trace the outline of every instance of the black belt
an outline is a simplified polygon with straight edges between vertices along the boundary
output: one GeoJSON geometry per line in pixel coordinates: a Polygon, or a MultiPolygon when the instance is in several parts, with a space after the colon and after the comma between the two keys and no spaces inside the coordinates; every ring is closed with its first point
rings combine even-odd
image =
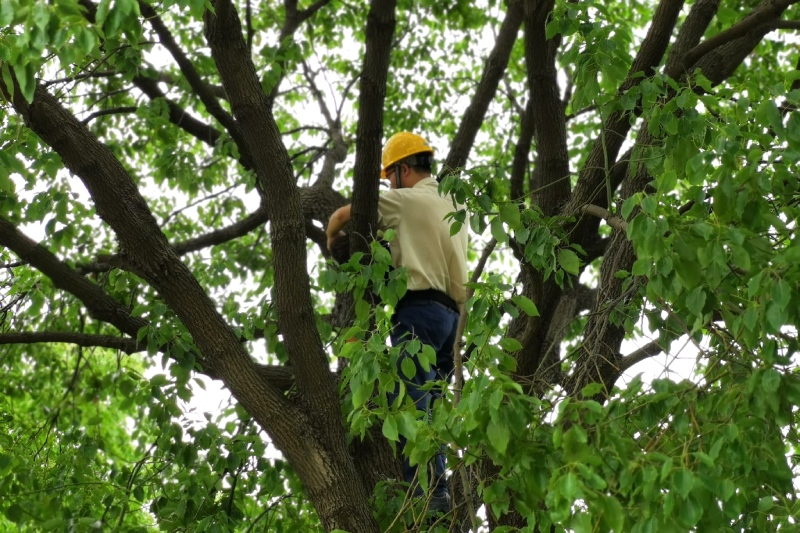
{"type": "Polygon", "coordinates": [[[395,308],[399,309],[412,302],[425,300],[437,302],[443,305],[457,313],[461,313],[455,300],[443,292],[435,289],[426,289],[424,290],[409,290],[400,300],[395,308]]]}

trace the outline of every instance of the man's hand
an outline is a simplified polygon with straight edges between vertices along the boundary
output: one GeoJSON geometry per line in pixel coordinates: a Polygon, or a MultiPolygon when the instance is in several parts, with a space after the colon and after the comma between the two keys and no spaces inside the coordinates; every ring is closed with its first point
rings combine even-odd
{"type": "Polygon", "coordinates": [[[339,231],[338,233],[332,236],[328,236],[327,242],[327,246],[328,250],[332,250],[333,247],[336,241],[343,237],[347,236],[346,235],[343,231],[339,231]]]}
{"type": "Polygon", "coordinates": [[[350,221],[351,215],[351,205],[349,204],[336,210],[331,216],[326,229],[327,239],[327,246],[330,251],[337,240],[345,236],[345,233],[342,231],[345,225],[350,221]]]}

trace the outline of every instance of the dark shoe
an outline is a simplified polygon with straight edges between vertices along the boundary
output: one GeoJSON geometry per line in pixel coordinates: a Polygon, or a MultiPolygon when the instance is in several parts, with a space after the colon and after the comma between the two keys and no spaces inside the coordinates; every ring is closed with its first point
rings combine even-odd
{"type": "Polygon", "coordinates": [[[434,494],[430,496],[429,512],[435,513],[440,512],[443,514],[449,513],[452,509],[452,501],[449,492],[444,492],[438,495],[434,494]]]}

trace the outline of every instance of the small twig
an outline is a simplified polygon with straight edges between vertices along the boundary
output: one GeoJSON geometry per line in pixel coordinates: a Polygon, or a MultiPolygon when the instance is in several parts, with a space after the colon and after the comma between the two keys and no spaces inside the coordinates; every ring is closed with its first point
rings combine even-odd
{"type": "Polygon", "coordinates": [[[568,121],[586,113],[593,111],[597,109],[597,105],[593,104],[573,113],[565,116],[565,121],[568,121]]]}
{"type": "Polygon", "coordinates": [[[67,77],[42,82],[43,87],[48,87],[55,84],[68,82],[80,80],[89,78],[104,77],[109,77],[118,73],[114,70],[108,70],[102,71],[93,72],[67,77]]]}
{"type": "Polygon", "coordinates": [[[126,106],[120,107],[106,109],[98,111],[92,113],[80,122],[85,125],[95,118],[108,115],[119,114],[123,114],[135,112],[139,108],[136,106],[126,106]]]}
{"type": "Polygon", "coordinates": [[[271,504],[257,517],[255,519],[245,532],[246,533],[250,533],[257,523],[280,503],[284,500],[293,496],[292,492],[279,497],[276,501],[271,504]]]}
{"type": "Polygon", "coordinates": [[[213,194],[206,196],[191,203],[169,214],[163,221],[162,225],[165,225],[169,220],[173,218],[182,212],[208,200],[218,197],[230,191],[235,188],[240,184],[237,183],[230,186],[225,189],[213,194]]]}

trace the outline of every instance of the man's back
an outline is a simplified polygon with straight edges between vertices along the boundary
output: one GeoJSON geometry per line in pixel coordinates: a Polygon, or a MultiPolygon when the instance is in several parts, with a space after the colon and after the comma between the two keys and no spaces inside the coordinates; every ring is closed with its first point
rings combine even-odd
{"type": "Polygon", "coordinates": [[[458,303],[464,302],[466,294],[464,284],[468,281],[466,265],[467,231],[464,227],[454,236],[450,236],[451,221],[444,220],[446,215],[456,210],[450,196],[439,196],[437,182],[431,178],[425,178],[412,187],[391,190],[381,195],[379,203],[379,224],[382,229],[393,228],[396,232],[396,237],[390,244],[394,266],[408,268],[408,291],[431,289],[442,291],[458,303]]]}

